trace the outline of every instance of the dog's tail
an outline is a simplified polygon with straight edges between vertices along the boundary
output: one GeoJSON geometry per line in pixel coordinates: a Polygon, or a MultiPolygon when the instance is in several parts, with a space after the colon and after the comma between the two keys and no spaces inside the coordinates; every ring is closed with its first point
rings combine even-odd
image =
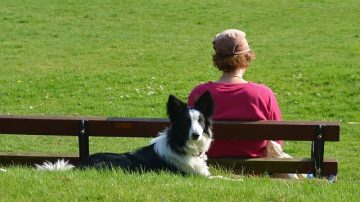
{"type": "Polygon", "coordinates": [[[75,167],[75,166],[71,164],[63,159],[59,159],[54,163],[47,161],[45,161],[42,165],[36,164],[35,165],[38,170],[58,171],[62,171],[69,170],[75,167]]]}

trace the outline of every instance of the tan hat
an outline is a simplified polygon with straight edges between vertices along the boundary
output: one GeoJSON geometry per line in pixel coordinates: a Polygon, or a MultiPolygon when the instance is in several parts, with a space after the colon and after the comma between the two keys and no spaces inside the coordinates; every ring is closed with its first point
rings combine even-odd
{"type": "Polygon", "coordinates": [[[251,51],[251,50],[245,37],[246,33],[239,30],[234,29],[230,29],[222,32],[216,35],[213,41],[213,47],[217,55],[229,56],[242,54],[251,51]]]}

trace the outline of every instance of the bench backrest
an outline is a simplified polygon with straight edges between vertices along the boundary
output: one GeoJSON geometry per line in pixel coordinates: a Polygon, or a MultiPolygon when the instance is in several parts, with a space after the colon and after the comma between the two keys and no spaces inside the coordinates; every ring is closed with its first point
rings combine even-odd
{"type": "MultiPolygon", "coordinates": [[[[78,136],[80,130],[85,129],[88,136],[128,137],[153,137],[169,126],[169,120],[158,118],[112,118],[90,117],[53,117],[31,116],[0,116],[0,134],[47,135],[72,136],[78,136]]],[[[323,137],[325,141],[339,141],[339,133],[340,128],[338,122],[286,121],[255,121],[251,122],[231,121],[215,121],[213,128],[215,139],[240,140],[275,140],[279,139],[284,140],[312,141],[317,139],[317,132],[321,126],[323,137]]]]}

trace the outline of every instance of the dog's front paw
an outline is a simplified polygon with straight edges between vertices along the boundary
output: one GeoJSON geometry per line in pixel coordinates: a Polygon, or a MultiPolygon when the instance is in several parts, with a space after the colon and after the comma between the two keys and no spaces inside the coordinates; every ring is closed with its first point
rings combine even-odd
{"type": "Polygon", "coordinates": [[[211,174],[207,168],[206,170],[204,169],[201,174],[204,176],[208,177],[212,175],[211,174]]]}

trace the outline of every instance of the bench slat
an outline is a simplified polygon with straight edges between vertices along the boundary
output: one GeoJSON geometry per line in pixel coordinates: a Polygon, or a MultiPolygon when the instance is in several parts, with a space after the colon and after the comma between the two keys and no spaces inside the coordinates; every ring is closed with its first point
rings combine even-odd
{"type": "Polygon", "coordinates": [[[34,164],[41,164],[45,161],[55,162],[59,159],[63,159],[68,161],[73,164],[75,164],[79,163],[79,157],[78,155],[68,154],[59,154],[39,153],[22,153],[4,152],[0,152],[0,165],[6,166],[11,165],[27,165],[34,166],[34,164]]]}
{"type": "MultiPolygon", "coordinates": [[[[233,170],[242,171],[245,173],[249,172],[260,173],[268,172],[271,173],[315,173],[314,165],[312,159],[308,158],[293,158],[289,159],[267,158],[253,158],[249,159],[233,158],[213,158],[208,160],[209,165],[214,165],[233,170]]],[[[338,171],[338,163],[337,159],[324,159],[324,166],[323,175],[327,176],[332,175],[336,175],[338,171]]]]}
{"type": "MultiPolygon", "coordinates": [[[[81,117],[53,117],[31,116],[0,116],[0,134],[14,134],[37,135],[53,135],[76,136],[79,134],[81,120],[87,120],[87,135],[92,136],[125,137],[153,137],[169,126],[169,120],[158,118],[149,119],[137,118],[121,118],[81,117]]],[[[215,121],[213,130],[216,139],[221,139],[234,140],[238,139],[245,140],[279,139],[286,140],[311,141],[316,139],[315,133],[317,125],[323,125],[324,136],[323,137],[325,141],[339,141],[340,126],[338,122],[322,122],[276,121],[254,121],[250,122],[228,121],[215,121]]]]}
{"type": "Polygon", "coordinates": [[[119,137],[155,137],[158,133],[162,131],[166,128],[169,127],[170,123],[168,119],[153,119],[149,120],[137,119],[109,119],[107,120],[89,120],[88,125],[88,134],[91,136],[96,136],[119,137]]]}
{"type": "Polygon", "coordinates": [[[243,140],[257,140],[261,139],[276,140],[288,140],[307,141],[311,141],[316,140],[316,131],[318,126],[322,124],[324,133],[323,137],[325,141],[339,141],[340,126],[338,122],[310,122],[288,121],[264,121],[242,122],[227,122],[219,121],[215,122],[214,129],[215,138],[218,139],[235,140],[240,138],[243,140]],[[221,136],[216,136],[216,134],[221,134],[221,136]]]}
{"type": "MultiPolygon", "coordinates": [[[[235,170],[239,172],[247,172],[262,173],[266,172],[273,173],[313,173],[315,172],[312,159],[306,158],[279,159],[273,158],[253,158],[249,159],[233,158],[212,158],[208,160],[209,165],[220,166],[228,169],[235,170]]],[[[58,159],[63,159],[67,160],[71,163],[76,165],[79,161],[79,157],[77,155],[53,154],[21,153],[6,153],[2,152],[0,155],[0,161],[2,165],[29,165],[40,164],[45,161],[49,161],[54,162],[58,159]]],[[[324,159],[324,168],[323,175],[335,175],[338,170],[338,161],[335,159],[324,159]]]]}
{"type": "Polygon", "coordinates": [[[67,117],[52,117],[30,116],[0,116],[0,134],[13,134],[36,135],[53,135],[70,136],[74,136],[78,135],[79,131],[79,118],[67,117]]]}

